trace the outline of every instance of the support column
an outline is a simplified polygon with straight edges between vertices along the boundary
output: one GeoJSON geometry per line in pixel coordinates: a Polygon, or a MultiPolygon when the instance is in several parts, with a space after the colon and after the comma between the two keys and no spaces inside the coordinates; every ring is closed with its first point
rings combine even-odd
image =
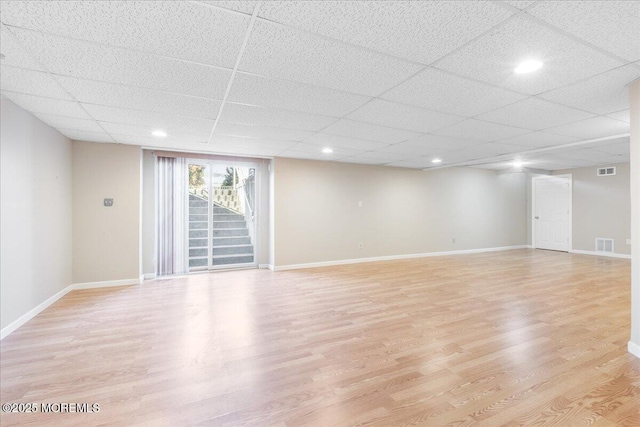
{"type": "Polygon", "coordinates": [[[629,86],[631,134],[630,140],[630,165],[631,221],[632,257],[631,292],[631,337],[628,346],[629,352],[640,358],[640,78],[629,86]]]}

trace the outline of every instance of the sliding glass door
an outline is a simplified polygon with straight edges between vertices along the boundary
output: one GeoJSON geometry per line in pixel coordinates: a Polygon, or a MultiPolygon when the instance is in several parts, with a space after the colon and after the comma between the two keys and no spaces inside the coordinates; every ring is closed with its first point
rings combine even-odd
{"type": "Polygon", "coordinates": [[[255,248],[256,244],[256,165],[250,164],[215,161],[189,160],[188,164],[189,210],[188,233],[189,271],[256,266],[255,248]]]}

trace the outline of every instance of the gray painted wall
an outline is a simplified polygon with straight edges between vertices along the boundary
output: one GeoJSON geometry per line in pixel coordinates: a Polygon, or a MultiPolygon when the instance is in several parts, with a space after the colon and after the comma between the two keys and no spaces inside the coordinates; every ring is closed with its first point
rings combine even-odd
{"type": "Polygon", "coordinates": [[[279,158],[274,160],[274,222],[275,266],[281,266],[374,257],[523,245],[527,244],[527,214],[526,175],[522,173],[499,175],[490,170],[467,168],[453,168],[428,171],[398,168],[279,158]],[[358,201],[364,202],[362,208],[358,207],[358,201]],[[361,241],[364,248],[358,249],[361,241]]]}
{"type": "Polygon", "coordinates": [[[141,199],[141,148],[136,146],[73,141],[73,283],[86,283],[106,281],[140,279],[141,199]],[[104,207],[103,198],[114,198],[113,207],[104,207]]]}
{"type": "Polygon", "coordinates": [[[1,216],[0,228],[1,242],[0,256],[1,324],[3,328],[71,284],[72,274],[72,145],[69,139],[4,98],[1,98],[0,136],[1,178],[0,200],[1,216]]]}
{"type": "Polygon", "coordinates": [[[630,171],[629,164],[611,165],[616,166],[617,174],[612,176],[597,176],[597,167],[589,167],[557,171],[553,175],[572,174],[573,185],[572,228],[573,226],[572,245],[574,250],[595,251],[595,238],[613,238],[615,253],[629,255],[632,247],[625,242],[631,237],[630,186],[630,171]]]}

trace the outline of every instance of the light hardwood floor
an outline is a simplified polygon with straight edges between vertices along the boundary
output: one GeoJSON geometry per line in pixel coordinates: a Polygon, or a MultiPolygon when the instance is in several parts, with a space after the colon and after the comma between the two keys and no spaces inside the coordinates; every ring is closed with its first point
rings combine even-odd
{"type": "Polygon", "coordinates": [[[556,426],[640,426],[640,361],[625,351],[629,335],[630,261],[543,251],[521,250],[365,264],[272,273],[265,270],[234,271],[147,282],[143,286],[74,291],[1,342],[1,402],[75,402],[100,403],[100,412],[91,414],[2,414],[2,425],[36,425],[265,426],[425,425],[430,426],[515,425],[556,426]]]}

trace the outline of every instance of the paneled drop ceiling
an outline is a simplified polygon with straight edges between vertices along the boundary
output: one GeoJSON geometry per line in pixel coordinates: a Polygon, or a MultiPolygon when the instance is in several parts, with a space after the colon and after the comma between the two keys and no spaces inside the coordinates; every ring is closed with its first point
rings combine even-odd
{"type": "Polygon", "coordinates": [[[629,115],[626,85],[640,77],[640,1],[264,1],[119,1],[2,1],[0,6],[1,40],[0,93],[72,139],[262,157],[274,156],[420,168],[462,165],[505,170],[515,159],[530,167],[551,170],[629,161],[629,115]],[[514,67],[528,58],[543,62],[543,68],[530,74],[515,74],[514,67]],[[155,129],[167,132],[165,139],[152,136],[155,129]],[[330,155],[321,152],[326,146],[334,150],[330,155]]]}

